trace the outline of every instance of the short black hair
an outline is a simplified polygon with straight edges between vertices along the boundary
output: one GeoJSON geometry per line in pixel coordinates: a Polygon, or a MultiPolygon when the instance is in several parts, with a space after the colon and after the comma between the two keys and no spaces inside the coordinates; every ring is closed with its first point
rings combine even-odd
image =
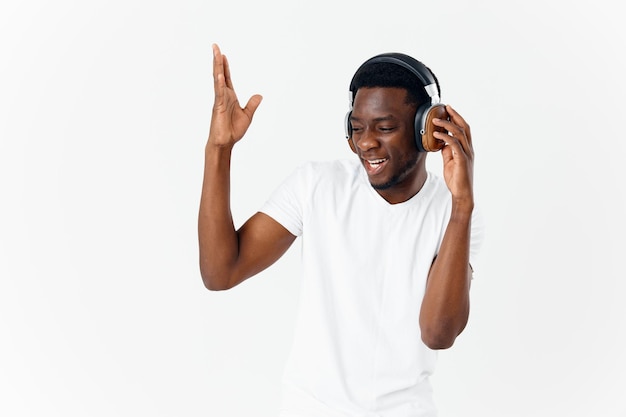
{"type": "MultiPolygon", "coordinates": [[[[407,91],[407,96],[406,103],[418,106],[430,102],[430,98],[426,92],[423,84],[417,76],[404,67],[393,63],[385,62],[379,62],[366,65],[360,68],[354,76],[352,86],[353,84],[352,98],[354,99],[359,88],[372,88],[377,87],[402,88],[407,91]]],[[[437,87],[440,93],[439,83],[433,72],[427,67],[435,80],[437,87]]]]}

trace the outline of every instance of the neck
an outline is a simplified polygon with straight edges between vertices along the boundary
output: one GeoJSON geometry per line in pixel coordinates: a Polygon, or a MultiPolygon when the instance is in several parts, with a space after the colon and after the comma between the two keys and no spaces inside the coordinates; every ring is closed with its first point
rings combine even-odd
{"type": "Polygon", "coordinates": [[[427,173],[425,166],[424,159],[420,158],[417,164],[412,171],[408,173],[408,176],[401,181],[386,189],[376,189],[377,193],[390,204],[397,204],[407,201],[417,194],[422,189],[427,177],[427,173]]]}

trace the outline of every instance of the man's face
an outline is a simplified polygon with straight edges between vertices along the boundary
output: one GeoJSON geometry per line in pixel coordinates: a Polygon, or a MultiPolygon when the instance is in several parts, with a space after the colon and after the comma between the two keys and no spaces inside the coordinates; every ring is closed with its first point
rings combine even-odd
{"type": "Polygon", "coordinates": [[[366,171],[372,186],[384,197],[389,201],[386,195],[401,193],[407,194],[405,199],[412,197],[421,188],[421,183],[417,184],[421,178],[417,178],[424,161],[424,156],[418,152],[414,137],[414,122],[416,106],[406,103],[406,90],[399,88],[380,88],[360,88],[355,97],[351,120],[353,131],[350,145],[352,149],[359,157],[366,171]]]}

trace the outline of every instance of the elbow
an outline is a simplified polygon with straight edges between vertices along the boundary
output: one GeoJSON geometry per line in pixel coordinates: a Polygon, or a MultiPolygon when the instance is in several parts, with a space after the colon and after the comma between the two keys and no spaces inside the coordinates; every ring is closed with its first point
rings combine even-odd
{"type": "Polygon", "coordinates": [[[201,268],[201,277],[204,285],[207,290],[212,291],[222,291],[227,290],[233,287],[229,278],[226,274],[211,273],[201,268]]]}
{"type": "Polygon", "coordinates": [[[437,327],[427,328],[422,327],[421,332],[421,338],[424,344],[429,348],[433,350],[444,350],[452,347],[458,335],[461,333],[462,329],[458,331],[449,327],[443,326],[435,326],[437,327]]]}
{"type": "Polygon", "coordinates": [[[460,312],[454,312],[451,314],[425,314],[423,311],[420,317],[420,329],[422,342],[429,348],[433,350],[443,350],[451,348],[454,344],[457,338],[463,331],[468,323],[469,313],[469,309],[465,309],[460,312]]]}
{"type": "Polygon", "coordinates": [[[451,348],[453,345],[456,337],[447,337],[443,335],[436,335],[426,334],[422,333],[422,341],[429,349],[434,350],[443,350],[451,348]]]}
{"type": "Polygon", "coordinates": [[[233,287],[229,285],[225,285],[221,283],[212,281],[213,280],[208,280],[203,278],[203,282],[206,289],[210,291],[223,291],[231,288],[233,287]]]}

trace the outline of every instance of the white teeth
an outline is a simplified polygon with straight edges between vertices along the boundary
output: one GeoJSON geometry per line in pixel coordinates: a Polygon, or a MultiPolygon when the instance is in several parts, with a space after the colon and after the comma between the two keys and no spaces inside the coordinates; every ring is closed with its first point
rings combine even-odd
{"type": "Polygon", "coordinates": [[[369,160],[368,163],[375,166],[385,161],[387,159],[379,159],[375,160],[369,160]]]}

